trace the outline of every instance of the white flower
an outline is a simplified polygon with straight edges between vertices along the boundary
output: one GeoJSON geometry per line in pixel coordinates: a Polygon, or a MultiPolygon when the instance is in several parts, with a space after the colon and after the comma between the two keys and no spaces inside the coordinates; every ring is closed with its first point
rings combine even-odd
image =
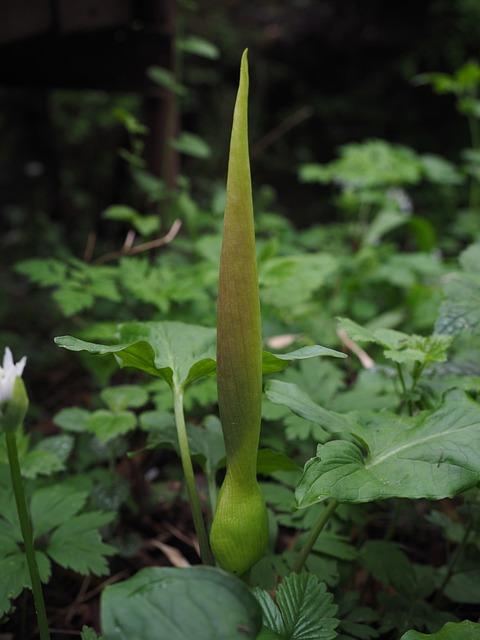
{"type": "Polygon", "coordinates": [[[14,363],[11,350],[7,347],[5,350],[3,360],[3,365],[0,369],[0,405],[1,405],[10,399],[12,395],[16,378],[21,377],[26,363],[26,357],[24,356],[18,363],[14,363]]]}

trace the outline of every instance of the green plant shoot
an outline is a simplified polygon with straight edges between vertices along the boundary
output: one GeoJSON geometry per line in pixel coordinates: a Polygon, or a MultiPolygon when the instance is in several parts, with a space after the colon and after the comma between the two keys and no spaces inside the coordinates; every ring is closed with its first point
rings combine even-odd
{"type": "Polygon", "coordinates": [[[237,574],[244,574],[264,553],[268,539],[268,524],[266,507],[257,482],[256,469],[261,417],[262,375],[262,342],[261,325],[248,142],[248,63],[246,50],[241,59],[240,78],[233,119],[227,182],[227,190],[220,272],[217,317],[217,376],[219,408],[226,449],[227,467],[225,479],[220,491],[217,507],[211,531],[211,546],[218,562],[223,568],[237,574]]]}

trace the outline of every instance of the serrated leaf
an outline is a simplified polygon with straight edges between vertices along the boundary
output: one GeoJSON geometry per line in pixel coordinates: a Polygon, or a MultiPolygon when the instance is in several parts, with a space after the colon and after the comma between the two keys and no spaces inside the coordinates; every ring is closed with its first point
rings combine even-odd
{"type": "Polygon", "coordinates": [[[257,589],[255,592],[262,607],[264,618],[264,626],[269,630],[279,635],[283,640],[330,640],[336,637],[336,629],[339,623],[335,616],[338,608],[333,603],[333,597],[326,589],[325,585],[314,575],[303,573],[289,575],[281,582],[276,592],[275,604],[271,599],[269,595],[257,589]]]}
{"type": "Polygon", "coordinates": [[[47,553],[54,561],[63,566],[84,575],[91,573],[95,575],[105,575],[108,571],[106,556],[112,555],[116,552],[115,548],[102,542],[98,529],[111,521],[115,514],[103,512],[90,512],[75,516],[64,522],[56,529],[50,539],[47,549],[47,553]]]}
{"type": "Polygon", "coordinates": [[[98,636],[96,632],[92,628],[85,626],[82,627],[81,636],[81,640],[103,640],[103,636],[98,636]]]}
{"type": "Polygon", "coordinates": [[[415,631],[409,631],[402,636],[401,640],[477,640],[480,636],[480,624],[469,621],[464,621],[460,623],[456,623],[450,622],[445,624],[438,632],[431,634],[426,634],[415,631]]]}
{"type": "Polygon", "coordinates": [[[67,284],[57,289],[53,294],[53,297],[61,309],[65,316],[69,317],[77,313],[93,306],[95,298],[90,292],[74,285],[67,284]]]}
{"type": "Polygon", "coordinates": [[[261,626],[261,612],[258,604],[246,585],[241,580],[218,569],[210,567],[194,567],[184,569],[162,568],[145,568],[128,580],[106,588],[102,593],[101,608],[102,629],[109,640],[131,640],[141,631],[142,640],[243,640],[256,638],[261,626]]]}
{"type": "Polygon", "coordinates": [[[113,439],[130,431],[135,429],[137,422],[135,414],[129,411],[122,411],[114,412],[103,409],[100,409],[91,413],[87,421],[87,430],[98,438],[102,443],[106,443],[113,439]]]}
{"type": "Polygon", "coordinates": [[[64,263],[52,258],[45,259],[31,259],[20,262],[15,265],[15,271],[28,277],[34,283],[44,286],[53,286],[62,284],[65,281],[67,268],[64,263]]]}
{"type": "Polygon", "coordinates": [[[352,340],[360,342],[373,343],[383,347],[385,357],[397,363],[409,363],[418,362],[425,366],[435,362],[444,362],[447,357],[447,353],[452,341],[452,337],[448,335],[437,335],[427,336],[409,335],[395,330],[379,328],[372,330],[361,326],[347,318],[338,318],[338,326],[345,331],[352,340]]]}
{"type": "Polygon", "coordinates": [[[81,510],[85,504],[88,496],[88,492],[79,490],[67,484],[56,484],[51,486],[39,489],[34,493],[30,505],[30,509],[35,539],[61,524],[67,522],[81,510]]]}
{"type": "MultiPolygon", "coordinates": [[[[20,595],[24,588],[31,588],[31,583],[25,554],[19,551],[0,560],[0,618],[9,611],[11,605],[11,601],[20,595]]],[[[49,582],[51,571],[50,562],[45,554],[40,551],[36,551],[35,554],[41,582],[49,582]]]]}
{"type": "Polygon", "coordinates": [[[352,433],[355,441],[335,440],[319,446],[316,457],[307,462],[296,492],[299,507],[305,507],[332,497],[341,502],[359,503],[394,497],[439,499],[454,496],[477,483],[480,478],[480,442],[476,436],[480,423],[480,407],[461,392],[451,392],[447,396],[443,405],[436,412],[426,412],[413,418],[400,418],[385,412],[372,417],[368,424],[359,424],[352,433]]]}

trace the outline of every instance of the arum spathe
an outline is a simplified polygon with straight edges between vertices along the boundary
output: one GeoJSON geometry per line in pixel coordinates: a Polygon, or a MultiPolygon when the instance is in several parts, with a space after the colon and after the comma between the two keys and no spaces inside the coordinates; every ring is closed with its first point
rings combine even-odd
{"type": "Polygon", "coordinates": [[[264,553],[268,539],[268,523],[266,507],[257,482],[256,469],[261,417],[262,373],[262,348],[261,325],[248,142],[248,73],[247,50],[241,60],[240,79],[232,125],[219,285],[217,320],[217,373],[219,408],[226,449],[227,471],[220,493],[210,536],[212,549],[219,564],[225,569],[238,574],[246,572],[264,553]]]}

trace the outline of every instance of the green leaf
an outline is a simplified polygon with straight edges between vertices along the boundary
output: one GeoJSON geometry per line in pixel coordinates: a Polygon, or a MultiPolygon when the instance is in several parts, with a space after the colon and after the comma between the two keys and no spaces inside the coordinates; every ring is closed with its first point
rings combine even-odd
{"type": "Polygon", "coordinates": [[[347,333],[352,340],[360,342],[374,343],[383,347],[385,357],[397,363],[410,363],[417,362],[426,365],[436,362],[444,362],[447,358],[447,353],[452,341],[452,337],[448,335],[434,335],[426,337],[415,335],[410,335],[390,329],[379,328],[372,330],[361,326],[347,318],[339,318],[338,326],[347,333]]]}
{"type": "Polygon", "coordinates": [[[54,339],[57,345],[75,351],[87,351],[101,355],[113,353],[121,367],[132,367],[156,376],[163,377],[172,387],[183,387],[215,370],[215,330],[209,328],[177,322],[132,322],[118,326],[116,336],[119,344],[109,345],[91,343],[68,336],[64,336],[54,339]]]}
{"type": "Polygon", "coordinates": [[[384,540],[372,540],[365,543],[360,550],[360,557],[363,564],[373,576],[377,580],[386,586],[392,587],[404,595],[409,596],[414,592],[416,579],[412,564],[406,555],[399,547],[396,543],[384,540]]]}
{"type": "Polygon", "coordinates": [[[69,283],[57,289],[53,294],[54,299],[60,307],[65,316],[69,317],[77,313],[93,306],[95,299],[91,292],[86,290],[79,285],[69,283]]]}
{"type": "Polygon", "coordinates": [[[402,212],[391,210],[384,210],[379,212],[367,229],[363,241],[365,245],[376,245],[382,237],[389,232],[405,224],[409,221],[409,216],[402,212]]]}
{"type": "MultiPolygon", "coordinates": [[[[31,588],[31,583],[25,554],[20,551],[0,560],[0,618],[9,611],[11,605],[11,601],[20,595],[24,588],[31,588]]],[[[35,553],[41,581],[46,583],[50,579],[51,569],[49,560],[43,552],[37,551],[35,553]]]]}
{"type": "Polygon", "coordinates": [[[54,532],[47,548],[47,553],[54,561],[63,566],[84,575],[91,573],[95,575],[104,575],[108,573],[106,556],[116,553],[115,548],[102,542],[98,529],[111,521],[114,517],[115,513],[97,512],[90,512],[81,514],[64,521],[54,532]]]}
{"type": "Polygon", "coordinates": [[[326,586],[314,575],[303,573],[289,575],[281,582],[276,592],[275,604],[266,592],[256,589],[255,593],[262,607],[263,612],[264,626],[284,640],[330,640],[335,638],[337,634],[335,630],[340,622],[335,617],[338,608],[333,603],[333,596],[326,590],[326,586]]]}
{"type": "Polygon", "coordinates": [[[147,69],[147,75],[154,83],[179,96],[183,96],[187,93],[187,89],[177,81],[174,74],[168,69],[158,66],[152,66],[147,69]]]}
{"type": "Polygon", "coordinates": [[[257,473],[264,475],[270,475],[278,471],[299,471],[299,467],[296,462],[285,454],[271,449],[259,449],[257,459],[257,473]]]}
{"type": "Polygon", "coordinates": [[[273,403],[286,406],[297,415],[309,421],[319,425],[329,432],[334,433],[349,432],[355,427],[356,423],[353,419],[348,416],[333,412],[323,408],[315,402],[295,384],[285,382],[277,380],[272,380],[267,383],[266,388],[266,394],[268,399],[273,403]]]}
{"type": "Polygon", "coordinates": [[[131,640],[141,634],[142,640],[243,640],[256,638],[261,626],[261,612],[258,604],[246,585],[241,580],[218,569],[209,567],[194,567],[185,569],[163,568],[145,568],[128,580],[108,587],[102,592],[101,607],[102,631],[109,640],[131,640]]]}
{"type": "Polygon", "coordinates": [[[88,492],[79,490],[68,484],[56,484],[51,486],[39,489],[33,494],[30,507],[35,539],[39,537],[63,523],[67,522],[83,508],[86,502],[88,496],[88,492]]]}
{"type": "MultiPolygon", "coordinates": [[[[69,336],[55,337],[55,342],[58,346],[74,351],[85,351],[100,355],[113,354],[121,367],[132,367],[155,376],[163,377],[172,387],[184,387],[216,371],[216,334],[215,329],[177,322],[132,322],[118,325],[114,338],[119,342],[109,345],[89,342],[69,336]]],[[[342,353],[316,344],[284,354],[263,353],[263,373],[270,373],[280,371],[287,367],[290,362],[320,356],[347,357],[342,353]]]]}
{"type": "Polygon", "coordinates": [[[46,259],[31,259],[20,262],[15,265],[15,270],[19,273],[28,277],[34,283],[44,286],[53,286],[63,284],[66,278],[67,267],[64,263],[52,258],[46,259]]]}
{"type": "Polygon", "coordinates": [[[102,636],[98,636],[92,628],[85,626],[82,627],[81,636],[81,640],[104,640],[102,636]]]}
{"type": "Polygon", "coordinates": [[[123,205],[112,205],[103,212],[102,217],[112,220],[127,222],[142,235],[148,236],[156,232],[160,227],[160,219],[158,215],[143,215],[130,207],[123,205]]]}
{"type": "Polygon", "coordinates": [[[110,387],[103,390],[100,395],[102,399],[111,411],[122,411],[129,408],[138,408],[144,406],[148,400],[148,394],[144,387],[137,385],[119,385],[114,387],[110,387]]]}
{"type": "Polygon", "coordinates": [[[401,640],[477,640],[480,636],[480,624],[469,621],[464,621],[460,623],[456,623],[450,622],[445,624],[440,631],[432,634],[426,634],[415,631],[409,631],[402,636],[401,640]]]}
{"type": "Polygon", "coordinates": [[[200,137],[194,134],[183,131],[176,139],[171,141],[170,145],[177,150],[184,154],[199,158],[208,158],[211,154],[211,150],[208,144],[200,137]]]}
{"type": "Polygon", "coordinates": [[[296,492],[297,501],[301,508],[333,497],[341,502],[359,503],[395,497],[439,499],[454,496],[476,484],[480,478],[480,440],[475,436],[480,426],[480,406],[461,392],[453,391],[448,394],[443,405],[434,412],[425,412],[413,418],[402,418],[385,412],[372,415],[366,424],[358,424],[351,433],[355,441],[335,440],[319,446],[316,457],[307,462],[296,492]]]}
{"type": "Polygon", "coordinates": [[[135,429],[137,422],[135,414],[129,411],[112,412],[104,409],[100,409],[90,414],[87,423],[87,430],[98,438],[102,443],[106,443],[113,439],[130,431],[135,429]]]}
{"type": "Polygon", "coordinates": [[[348,358],[346,354],[329,348],[318,345],[313,345],[300,348],[291,352],[285,353],[278,353],[274,354],[270,352],[263,352],[262,361],[262,368],[264,374],[276,373],[285,369],[293,361],[326,356],[338,358],[348,358]]]}
{"type": "Polygon", "coordinates": [[[178,38],[176,41],[176,45],[179,50],[188,53],[196,55],[213,60],[219,58],[220,52],[216,45],[198,36],[188,36],[183,38],[178,38]]]}
{"type": "Polygon", "coordinates": [[[300,168],[300,179],[304,182],[333,182],[351,189],[360,189],[418,183],[421,179],[422,169],[421,161],[415,152],[408,148],[378,139],[373,139],[358,143],[352,143],[344,145],[340,148],[340,158],[324,165],[305,165],[300,168]]]}
{"type": "Polygon", "coordinates": [[[60,410],[53,418],[53,422],[62,429],[72,432],[80,433],[86,430],[89,416],[90,416],[90,412],[84,409],[77,407],[71,407],[60,410]]]}

